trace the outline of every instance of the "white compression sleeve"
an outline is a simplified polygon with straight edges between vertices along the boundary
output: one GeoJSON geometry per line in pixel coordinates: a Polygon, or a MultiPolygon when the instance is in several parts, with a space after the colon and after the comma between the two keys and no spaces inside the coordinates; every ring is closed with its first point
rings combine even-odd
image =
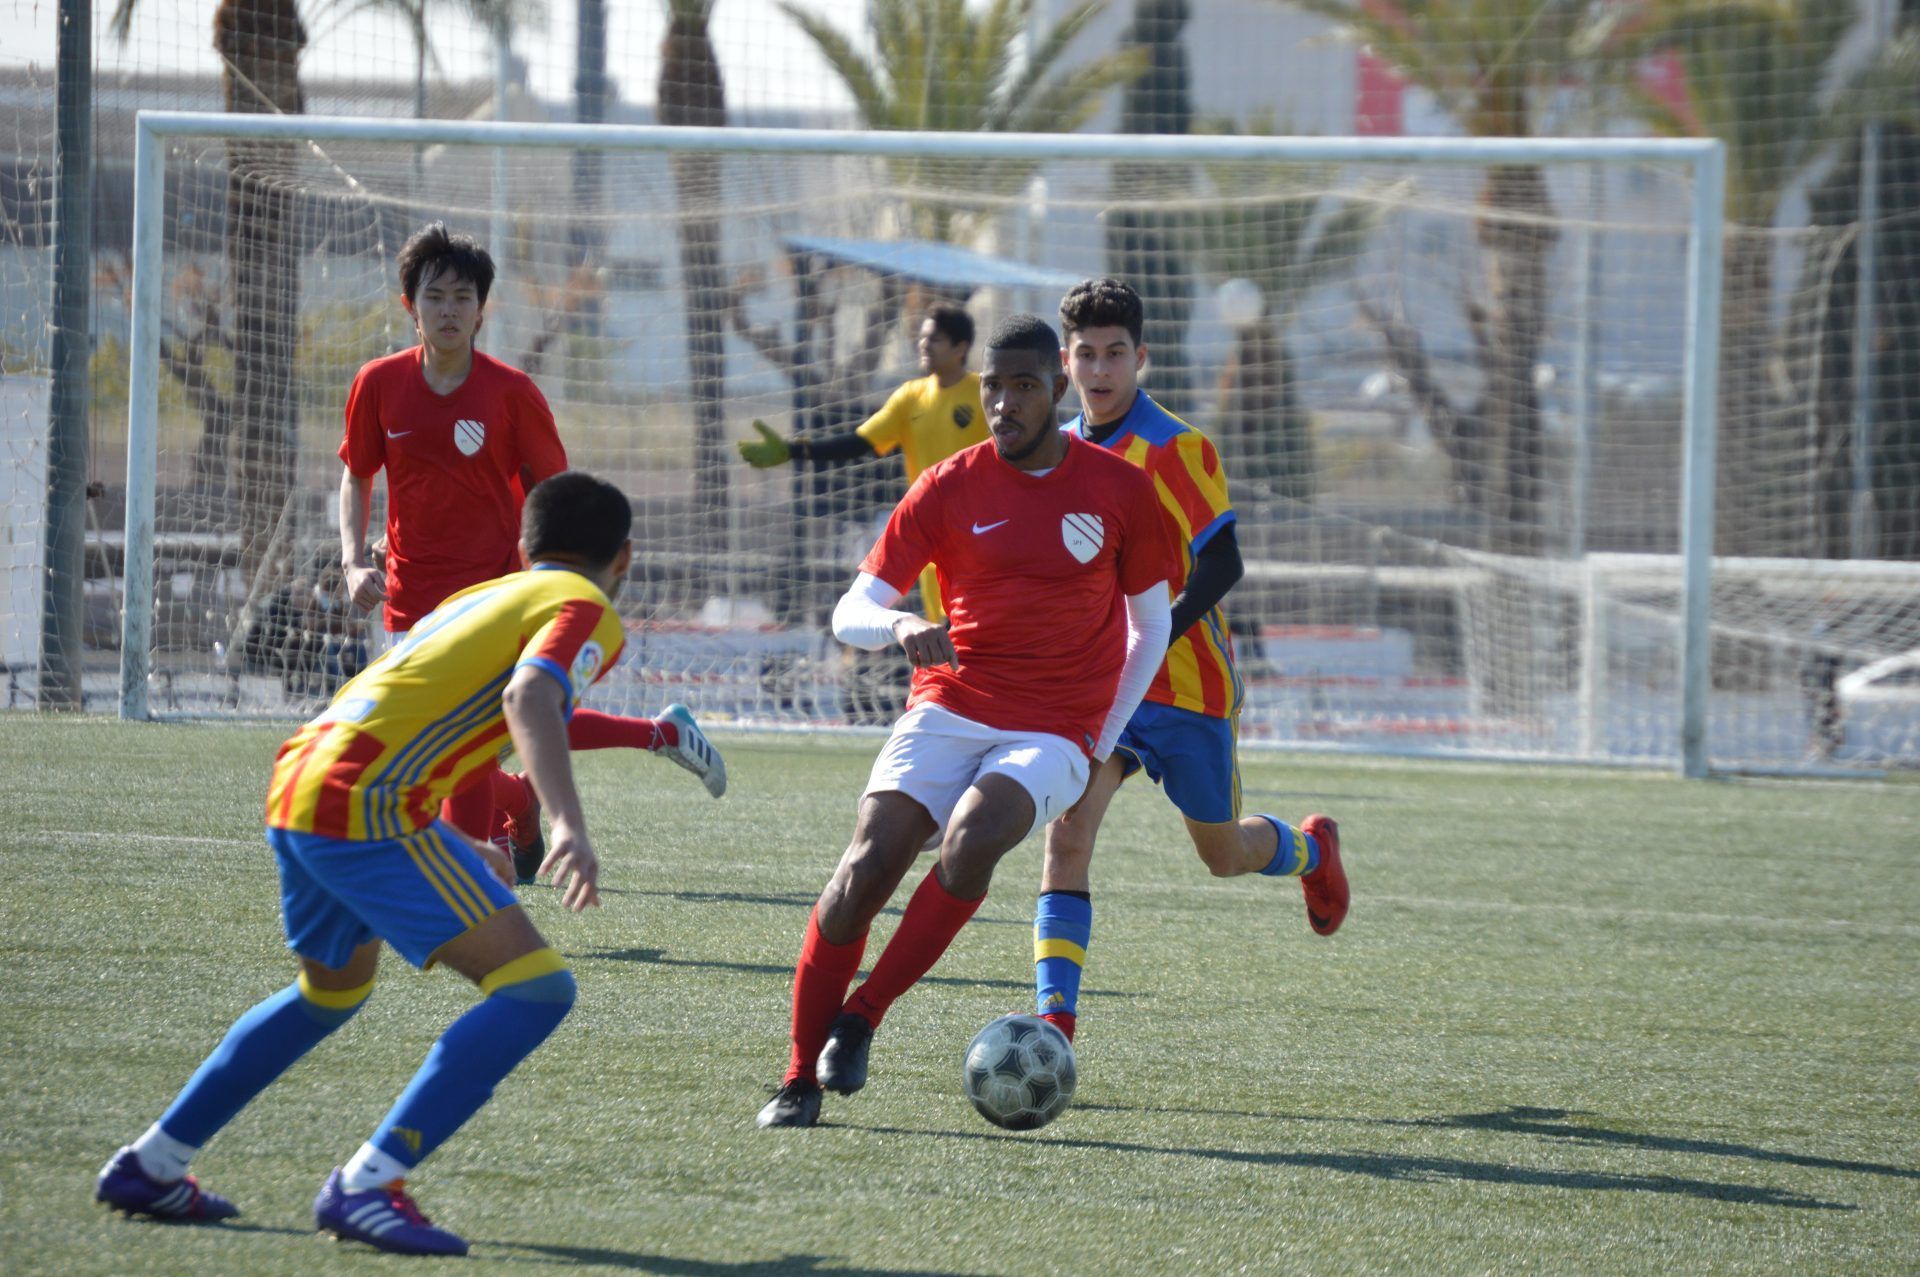
{"type": "Polygon", "coordinates": [[[1161,581],[1146,591],[1126,597],[1128,632],[1126,657],[1120,674],[1113,704],[1094,750],[1095,760],[1103,760],[1111,755],[1120,734],[1138,707],[1165,657],[1171,634],[1170,603],[1167,582],[1161,581]]]}
{"type": "Polygon", "coordinates": [[[898,620],[911,614],[891,609],[904,593],[868,573],[860,573],[836,604],[831,621],[833,633],[841,642],[868,651],[879,651],[895,643],[893,627],[898,620]]]}

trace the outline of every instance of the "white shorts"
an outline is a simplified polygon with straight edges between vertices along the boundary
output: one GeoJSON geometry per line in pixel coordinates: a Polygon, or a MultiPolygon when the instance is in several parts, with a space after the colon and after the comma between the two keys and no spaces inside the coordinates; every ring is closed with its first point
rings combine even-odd
{"type": "Polygon", "coordinates": [[[935,820],[937,828],[927,847],[937,846],[959,800],[982,776],[999,773],[1019,783],[1033,799],[1036,815],[1028,834],[1060,815],[1083,795],[1089,778],[1089,760],[1082,750],[1064,737],[1045,732],[1020,732],[986,726],[929,703],[911,708],[897,720],[887,742],[874,763],[864,794],[896,790],[920,803],[935,820]]]}

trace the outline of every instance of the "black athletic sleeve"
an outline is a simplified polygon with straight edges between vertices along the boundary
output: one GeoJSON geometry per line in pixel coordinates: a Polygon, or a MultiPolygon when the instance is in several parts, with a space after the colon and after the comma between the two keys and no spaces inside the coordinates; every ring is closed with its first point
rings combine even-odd
{"type": "Polygon", "coordinates": [[[861,459],[877,455],[871,444],[855,431],[818,440],[799,436],[790,441],[790,446],[797,459],[813,462],[825,462],[861,459]]]}
{"type": "Polygon", "coordinates": [[[1229,522],[1220,527],[1200,551],[1183,589],[1171,603],[1171,636],[1176,639],[1184,634],[1223,599],[1244,574],[1244,564],[1238,547],[1233,523],[1229,522]]]}

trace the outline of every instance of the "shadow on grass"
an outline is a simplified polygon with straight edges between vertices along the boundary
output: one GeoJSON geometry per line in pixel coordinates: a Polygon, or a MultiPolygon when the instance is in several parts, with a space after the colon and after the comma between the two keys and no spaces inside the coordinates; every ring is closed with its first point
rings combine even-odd
{"type": "MultiPolygon", "coordinates": [[[[250,1233],[271,1236],[303,1237],[333,1242],[337,1239],[321,1233],[315,1226],[295,1227],[268,1225],[255,1222],[226,1220],[212,1227],[220,1232],[250,1233]]],[[[340,1243],[353,1248],[354,1243],[340,1243]]],[[[371,1247],[367,1252],[372,1253],[371,1247]]]]}
{"type": "Polygon", "coordinates": [[[1817,1169],[1834,1170],[1920,1180],[1920,1170],[1875,1163],[1806,1155],[1729,1142],[1654,1135],[1615,1130],[1564,1120],[1593,1117],[1585,1111],[1516,1106],[1500,1111],[1411,1120],[1405,1125],[1483,1130],[1532,1135],[1578,1143],[1739,1158],[1817,1169]]]}
{"type": "MultiPolygon", "coordinates": [[[[570,959],[582,961],[599,960],[755,974],[791,976],[794,970],[791,964],[766,964],[672,958],[664,950],[648,948],[630,948],[618,950],[602,950],[565,955],[570,959]]],[[[917,984],[970,988],[1005,989],[1031,994],[1032,981],[951,977],[926,975],[917,984]]],[[[1094,990],[1089,993],[1107,996],[1139,996],[1115,991],[1094,990]]],[[[862,976],[870,973],[862,970],[862,976]]]]}
{"type": "Polygon", "coordinates": [[[777,1259],[734,1262],[709,1261],[610,1249],[490,1241],[481,1243],[488,1251],[484,1258],[498,1262],[522,1261],[543,1264],[589,1265],[687,1277],[780,1277],[791,1274],[817,1274],[821,1277],[964,1277],[956,1270],[939,1270],[845,1266],[830,1257],[801,1254],[783,1256],[777,1259]]]}
{"type": "MultiPolygon", "coordinates": [[[[686,903],[740,904],[811,909],[817,900],[817,895],[804,895],[796,893],[769,894],[731,891],[673,890],[633,888],[601,888],[601,895],[651,896],[686,903]]],[[[976,914],[969,925],[1031,927],[1031,918],[1002,918],[976,914]]],[[[902,907],[886,906],[880,912],[880,916],[898,917],[904,912],[902,907]]]]}
{"type": "Polygon", "coordinates": [[[1781,1189],[1668,1176],[1532,1168],[1454,1158],[1397,1155],[1384,1153],[1270,1152],[1137,1144],[1119,1141],[1016,1136],[985,1132],[909,1130],[874,1126],[847,1127],[871,1133],[988,1141],[1028,1139],[1051,1146],[1115,1152],[1181,1156],[1245,1164],[1327,1170],[1391,1181],[1488,1183],[1573,1190],[1630,1191],[1798,1209],[1851,1211],[1859,1208],[1847,1203],[1829,1202],[1781,1189]]]}
{"type": "MultiPolygon", "coordinates": [[[[1370,791],[1363,792],[1311,791],[1277,787],[1246,788],[1242,789],[1242,799],[1248,810],[1256,803],[1282,805],[1290,803],[1301,805],[1300,815],[1313,811],[1328,811],[1338,817],[1337,806],[1353,803],[1393,805],[1410,801],[1405,794],[1370,791]]],[[[1282,816],[1290,821],[1294,817],[1282,816]]]]}

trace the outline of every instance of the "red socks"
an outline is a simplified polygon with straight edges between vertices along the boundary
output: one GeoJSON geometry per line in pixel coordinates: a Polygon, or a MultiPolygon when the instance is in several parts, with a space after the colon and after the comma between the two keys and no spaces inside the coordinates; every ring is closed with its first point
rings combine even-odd
{"type": "Polygon", "coordinates": [[[846,1003],[846,1009],[861,1014],[877,1027],[890,1005],[932,968],[985,899],[961,900],[950,894],[939,882],[936,864],[916,890],[895,931],[867,979],[846,1003]]]}
{"type": "Polygon", "coordinates": [[[783,1083],[799,1078],[814,1079],[817,1059],[863,955],[867,938],[865,934],[839,946],[826,941],[819,931],[816,914],[810,913],[805,940],[796,968],[793,993],[791,1026],[792,1054],[783,1083]]]}
{"type": "Polygon", "coordinates": [[[492,797],[495,811],[503,816],[517,818],[527,812],[535,801],[535,792],[531,783],[524,775],[514,774],[496,769],[492,779],[492,797]]]}
{"type": "Polygon", "coordinates": [[[568,723],[569,746],[574,751],[626,748],[649,750],[678,744],[677,728],[673,723],[644,718],[623,717],[577,707],[568,723]]]}

